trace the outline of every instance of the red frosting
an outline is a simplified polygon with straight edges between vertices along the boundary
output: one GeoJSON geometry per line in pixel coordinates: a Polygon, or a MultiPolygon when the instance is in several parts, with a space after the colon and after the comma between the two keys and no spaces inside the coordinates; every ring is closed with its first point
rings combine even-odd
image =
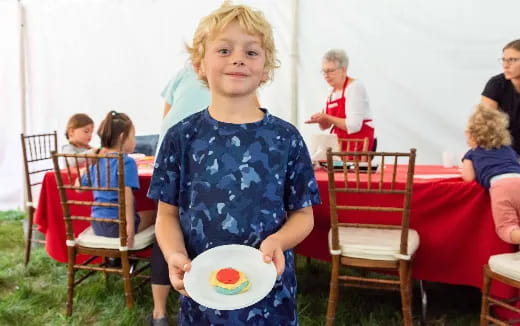
{"type": "Polygon", "coordinates": [[[240,276],[239,272],[236,270],[232,268],[223,268],[218,271],[216,275],[216,279],[220,282],[226,284],[234,284],[239,280],[240,276]]]}

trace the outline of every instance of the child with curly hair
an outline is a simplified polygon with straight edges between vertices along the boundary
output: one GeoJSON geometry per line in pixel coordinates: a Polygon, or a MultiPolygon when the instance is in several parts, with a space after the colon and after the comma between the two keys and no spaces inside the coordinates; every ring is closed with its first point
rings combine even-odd
{"type": "Polygon", "coordinates": [[[520,244],[520,196],[518,192],[520,188],[520,165],[517,154],[511,146],[511,136],[508,130],[509,119],[507,115],[499,110],[478,105],[470,117],[466,131],[467,143],[471,149],[463,156],[462,178],[466,181],[471,181],[475,180],[490,192],[493,218],[498,236],[507,243],[520,244]]]}

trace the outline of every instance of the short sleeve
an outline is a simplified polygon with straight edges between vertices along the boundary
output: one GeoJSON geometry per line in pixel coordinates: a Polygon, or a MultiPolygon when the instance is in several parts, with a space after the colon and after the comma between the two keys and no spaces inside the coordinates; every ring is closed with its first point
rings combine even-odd
{"type": "Polygon", "coordinates": [[[473,161],[473,149],[472,151],[471,149],[467,151],[462,158],[462,160],[469,159],[467,160],[473,161]]]}
{"type": "Polygon", "coordinates": [[[69,144],[66,144],[62,146],[61,151],[62,153],[69,154],[73,154],[77,153],[77,151],[73,145],[69,144]]]}
{"type": "Polygon", "coordinates": [[[363,121],[367,119],[371,119],[368,95],[364,86],[359,80],[355,80],[352,84],[347,87],[346,92],[346,97],[347,101],[346,106],[347,113],[346,126],[349,134],[356,133],[361,130],[363,121]]]}
{"type": "Polygon", "coordinates": [[[284,202],[286,210],[291,211],[314,205],[320,204],[321,202],[318,188],[314,173],[314,171],[307,148],[299,132],[291,142],[288,164],[287,177],[285,183],[285,189],[284,202]]]}
{"type": "Polygon", "coordinates": [[[127,156],[126,155],[124,159],[125,179],[125,186],[128,187],[133,188],[131,189],[136,190],[140,188],[139,182],[137,166],[135,160],[127,156]]]}
{"type": "Polygon", "coordinates": [[[501,82],[500,81],[499,76],[492,77],[487,83],[481,95],[489,98],[497,102],[501,101],[500,100],[500,94],[501,94],[503,90],[503,86],[501,82]]]}
{"type": "Polygon", "coordinates": [[[151,181],[147,196],[152,199],[161,201],[178,207],[179,198],[180,172],[180,159],[179,155],[181,152],[175,144],[175,129],[170,129],[165,136],[159,152],[157,156],[151,181]]]}
{"type": "Polygon", "coordinates": [[[169,105],[173,105],[174,101],[174,95],[175,91],[179,84],[182,78],[182,76],[184,69],[179,72],[176,75],[173,79],[171,79],[161,93],[161,95],[164,99],[169,105]]]}

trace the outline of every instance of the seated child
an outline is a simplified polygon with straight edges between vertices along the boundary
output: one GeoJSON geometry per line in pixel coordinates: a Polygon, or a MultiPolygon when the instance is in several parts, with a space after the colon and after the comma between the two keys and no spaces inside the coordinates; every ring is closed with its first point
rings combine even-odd
{"type": "MultiPolygon", "coordinates": [[[[61,151],[63,153],[73,154],[80,153],[96,153],[100,150],[92,148],[89,144],[92,138],[92,134],[94,129],[94,122],[88,115],[81,113],[73,115],[68,121],[65,134],[68,141],[68,143],[62,146],[61,151]]],[[[70,158],[67,162],[71,165],[75,165],[76,161],[70,158]]],[[[84,161],[84,159],[78,159],[77,162],[80,166],[84,161]]]]}
{"type": "MultiPolygon", "coordinates": [[[[133,247],[134,237],[136,233],[145,229],[154,223],[155,217],[155,211],[153,210],[136,212],[133,191],[139,189],[139,183],[137,165],[135,161],[126,154],[133,152],[135,145],[135,130],[132,122],[126,114],[110,111],[101,123],[98,130],[98,134],[101,140],[101,144],[106,154],[121,152],[125,152],[124,159],[126,214],[128,245],[129,249],[133,247]]],[[[119,237],[119,225],[116,223],[111,223],[97,222],[93,221],[92,226],[95,234],[108,237],[119,237]]],[[[117,208],[109,207],[93,207],[92,212],[92,217],[109,218],[118,219],[118,212],[117,208]]],[[[117,192],[94,192],[94,201],[117,203],[117,192]]],[[[112,187],[117,187],[117,159],[111,159],[110,168],[112,187]]],[[[100,180],[106,180],[106,159],[102,159],[98,162],[100,169],[100,180]]],[[[97,166],[92,166],[90,172],[93,183],[97,182],[97,166]]],[[[86,174],[82,173],[81,183],[85,186],[88,182],[86,174]]]]}
{"type": "Polygon", "coordinates": [[[511,136],[508,130],[508,115],[498,110],[479,105],[470,117],[466,131],[467,143],[471,149],[463,156],[463,163],[462,176],[465,181],[471,181],[475,180],[490,192],[493,218],[498,236],[507,243],[520,244],[520,222],[518,213],[520,209],[520,196],[517,190],[520,189],[520,165],[518,161],[518,155],[511,147],[511,136]]]}
{"type": "Polygon", "coordinates": [[[91,147],[89,144],[92,138],[92,134],[94,129],[94,123],[92,119],[87,115],[82,113],[78,113],[73,115],[68,121],[66,129],[65,135],[68,141],[68,144],[63,145],[61,151],[63,153],[68,153],[72,154],[85,152],[91,149],[91,147]]]}

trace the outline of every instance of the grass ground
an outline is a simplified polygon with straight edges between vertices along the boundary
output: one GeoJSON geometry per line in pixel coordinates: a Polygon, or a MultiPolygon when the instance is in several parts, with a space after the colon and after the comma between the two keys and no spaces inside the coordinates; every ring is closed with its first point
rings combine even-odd
{"type": "MultiPolygon", "coordinates": [[[[28,268],[23,266],[23,238],[22,223],[23,213],[15,211],[0,211],[0,325],[146,325],[147,318],[152,308],[151,292],[148,286],[136,293],[135,309],[131,310],[125,309],[122,284],[118,277],[111,276],[106,283],[100,275],[91,278],[77,288],[75,295],[73,316],[69,319],[65,315],[66,289],[66,266],[49,258],[42,247],[35,248],[28,268]]],[[[342,289],[336,319],[336,325],[401,325],[400,300],[398,292],[385,292],[350,289],[342,289]]],[[[427,283],[429,306],[427,325],[478,325],[478,317],[480,305],[480,291],[474,288],[431,283],[427,283]]],[[[299,283],[298,306],[300,322],[302,326],[324,325],[328,293],[329,265],[315,260],[309,266],[303,256],[298,262],[297,274],[299,283]]],[[[169,315],[175,320],[177,296],[173,291],[169,298],[169,315]]],[[[414,313],[417,326],[420,312],[418,293],[414,293],[414,313]]]]}

